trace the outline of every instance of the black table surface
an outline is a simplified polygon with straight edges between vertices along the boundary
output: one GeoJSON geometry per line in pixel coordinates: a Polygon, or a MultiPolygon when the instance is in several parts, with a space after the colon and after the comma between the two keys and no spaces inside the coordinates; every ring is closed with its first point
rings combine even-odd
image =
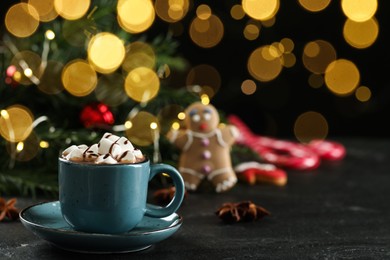
{"type": "MultiPolygon", "coordinates": [[[[58,249],[30,232],[19,222],[0,222],[0,259],[161,259],[390,259],[390,140],[345,139],[341,141],[347,147],[347,156],[343,161],[335,163],[323,162],[315,171],[288,171],[288,182],[286,186],[280,187],[261,184],[250,186],[244,183],[239,183],[230,191],[220,194],[206,192],[189,194],[178,212],[184,219],[183,224],[179,230],[169,238],[154,245],[148,249],[134,253],[103,255],[81,254],[58,249]],[[249,200],[269,210],[271,215],[258,221],[245,223],[225,224],[214,213],[224,202],[237,202],[249,200]]],[[[18,207],[22,208],[48,199],[18,198],[18,207]]]]}

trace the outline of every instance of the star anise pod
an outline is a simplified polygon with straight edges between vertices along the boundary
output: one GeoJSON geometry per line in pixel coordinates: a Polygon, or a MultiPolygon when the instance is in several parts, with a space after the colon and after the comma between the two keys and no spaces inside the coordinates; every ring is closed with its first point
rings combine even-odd
{"type": "Polygon", "coordinates": [[[242,201],[244,202],[232,203],[225,203],[216,211],[216,215],[220,218],[225,222],[229,223],[242,222],[246,222],[258,220],[268,215],[271,215],[269,211],[262,207],[257,205],[250,201],[242,201]]]}
{"type": "Polygon", "coordinates": [[[7,218],[9,220],[14,220],[18,219],[19,215],[19,211],[15,206],[16,202],[17,202],[16,198],[13,198],[7,201],[4,198],[0,197],[0,221],[2,221],[7,218]]]}
{"type": "MultiPolygon", "coordinates": [[[[167,205],[173,198],[175,194],[175,187],[173,186],[174,187],[160,189],[154,192],[153,196],[156,204],[163,206],[167,205]]],[[[187,194],[187,192],[186,191],[185,194],[185,198],[187,194]]]]}

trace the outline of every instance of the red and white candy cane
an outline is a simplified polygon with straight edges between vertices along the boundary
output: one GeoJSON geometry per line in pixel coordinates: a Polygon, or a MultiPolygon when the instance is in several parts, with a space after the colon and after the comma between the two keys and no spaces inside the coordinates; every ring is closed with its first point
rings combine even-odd
{"type": "Polygon", "coordinates": [[[306,146],[302,144],[289,141],[280,140],[256,135],[241,121],[241,119],[234,115],[230,115],[228,119],[231,124],[237,127],[240,133],[240,134],[236,143],[244,145],[252,149],[262,157],[264,161],[282,167],[301,170],[309,170],[317,168],[320,163],[320,158],[332,160],[338,160],[345,156],[345,150],[343,146],[334,142],[320,141],[314,141],[310,144],[306,146]]]}

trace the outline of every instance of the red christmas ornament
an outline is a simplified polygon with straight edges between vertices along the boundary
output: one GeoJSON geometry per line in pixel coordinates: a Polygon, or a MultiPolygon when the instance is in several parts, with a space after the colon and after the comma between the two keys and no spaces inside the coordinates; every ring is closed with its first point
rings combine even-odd
{"type": "Polygon", "coordinates": [[[80,119],[82,123],[86,128],[95,127],[103,127],[108,125],[112,125],[114,122],[114,117],[108,106],[102,103],[95,103],[85,106],[82,111],[80,115],[80,119]]]}

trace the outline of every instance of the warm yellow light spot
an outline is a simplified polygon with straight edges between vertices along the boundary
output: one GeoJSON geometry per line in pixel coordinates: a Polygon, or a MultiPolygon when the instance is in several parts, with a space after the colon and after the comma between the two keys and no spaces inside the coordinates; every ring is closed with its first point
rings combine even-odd
{"type": "Polygon", "coordinates": [[[201,103],[204,105],[208,105],[210,103],[210,99],[208,95],[206,94],[202,94],[201,97],[201,103]]]}
{"type": "Polygon", "coordinates": [[[247,64],[248,70],[252,77],[260,81],[270,81],[276,78],[280,73],[282,69],[282,62],[280,58],[274,58],[276,57],[271,58],[270,49],[271,47],[268,45],[259,48],[253,51],[250,56],[247,64]]]}
{"type": "Polygon", "coordinates": [[[186,86],[200,86],[198,93],[200,95],[205,94],[209,97],[213,97],[218,91],[221,85],[221,77],[217,69],[210,65],[202,64],[192,68],[189,72],[186,79],[186,86]]]}
{"type": "Polygon", "coordinates": [[[315,0],[317,1],[309,0],[299,0],[300,5],[307,10],[313,12],[318,12],[323,10],[330,4],[331,0],[315,0]]]}
{"type": "Polygon", "coordinates": [[[151,128],[151,124],[154,123],[158,126],[156,128],[160,129],[158,123],[158,119],[152,114],[144,111],[140,111],[133,117],[128,120],[132,122],[132,127],[126,130],[126,135],[129,140],[134,144],[138,146],[147,146],[154,143],[155,138],[156,134],[156,130],[151,128]]]}
{"type": "Polygon", "coordinates": [[[12,34],[17,37],[21,37],[22,38],[31,36],[37,29],[39,25],[39,15],[35,8],[31,5],[24,3],[19,3],[12,6],[8,10],[5,17],[5,25],[8,31],[12,34]]]}
{"type": "Polygon", "coordinates": [[[288,38],[283,38],[280,42],[280,44],[282,44],[284,48],[284,51],[287,52],[292,52],[294,48],[294,43],[292,39],[288,38]]]}
{"type": "Polygon", "coordinates": [[[125,48],[121,39],[120,39],[115,35],[107,32],[103,32],[96,35],[90,40],[88,47],[88,60],[95,70],[101,73],[107,74],[112,72],[116,70],[121,64],[125,56],[125,48]]]}
{"type": "Polygon", "coordinates": [[[242,6],[243,5],[237,4],[235,5],[231,8],[230,13],[233,19],[234,18],[236,20],[241,20],[243,17],[244,19],[245,13],[242,7],[242,6]]]}
{"type": "Polygon", "coordinates": [[[247,14],[254,19],[259,20],[267,20],[275,16],[278,11],[280,5],[279,0],[242,0],[242,6],[246,14],[247,14]]]}
{"type": "Polygon", "coordinates": [[[210,48],[215,46],[221,41],[224,34],[224,28],[223,24],[219,18],[215,15],[211,15],[208,20],[203,20],[197,17],[191,22],[189,30],[190,37],[193,42],[197,45],[204,48],[210,48]]]}
{"type": "Polygon", "coordinates": [[[314,73],[309,76],[308,81],[309,85],[314,88],[321,88],[319,87],[323,86],[324,82],[324,78],[323,78],[322,74],[314,74],[314,73]]]}
{"type": "Polygon", "coordinates": [[[24,143],[22,142],[18,142],[16,146],[16,150],[17,152],[21,152],[22,151],[24,147],[24,143]]]}
{"type": "Polygon", "coordinates": [[[40,141],[39,146],[44,149],[49,148],[49,143],[46,141],[40,141]]]}
{"type": "Polygon", "coordinates": [[[39,17],[40,21],[45,22],[51,21],[55,19],[58,15],[54,7],[54,0],[44,0],[46,1],[38,0],[28,0],[28,4],[29,4],[35,8],[39,14],[39,17]]]}
{"type": "Polygon", "coordinates": [[[273,26],[275,24],[276,20],[275,16],[271,17],[271,18],[266,20],[262,20],[261,22],[263,26],[268,28],[273,26]]]}
{"type": "Polygon", "coordinates": [[[179,21],[184,18],[187,13],[188,13],[189,7],[189,0],[174,0],[169,1],[165,0],[156,0],[154,5],[156,14],[163,20],[170,23],[174,23],[179,21]]]}
{"type": "Polygon", "coordinates": [[[117,6],[118,21],[121,27],[126,31],[132,33],[140,33],[146,30],[153,24],[155,17],[155,10],[151,1],[152,0],[119,0],[117,6]]]}
{"type": "Polygon", "coordinates": [[[257,87],[256,83],[252,80],[248,79],[248,80],[243,81],[241,85],[241,91],[246,95],[251,95],[255,93],[257,89],[257,87]]]}
{"type": "Polygon", "coordinates": [[[42,61],[40,56],[34,52],[30,51],[23,51],[19,52],[13,57],[10,64],[15,66],[17,70],[13,76],[16,81],[23,85],[30,85],[33,83],[33,79],[29,78],[33,75],[39,78],[40,77],[42,72],[40,68],[41,64],[42,61]],[[27,70],[27,76],[25,73],[26,68],[27,70]],[[30,71],[31,69],[31,75],[30,73],[29,75],[30,71]]]}
{"type": "Polygon", "coordinates": [[[180,128],[180,124],[177,122],[173,122],[171,128],[174,130],[179,130],[180,128]]]}
{"type": "Polygon", "coordinates": [[[124,125],[126,129],[128,129],[132,128],[133,125],[131,121],[126,121],[124,125]]]}
{"type": "Polygon", "coordinates": [[[244,30],[244,37],[249,40],[254,40],[258,38],[259,37],[260,29],[259,27],[254,24],[247,24],[244,30]]]}
{"type": "Polygon", "coordinates": [[[211,10],[209,6],[205,4],[202,4],[198,6],[196,10],[196,13],[199,19],[204,20],[206,20],[210,18],[211,14],[211,10]]]}
{"type": "Polygon", "coordinates": [[[78,59],[68,63],[64,68],[61,76],[63,85],[68,92],[75,96],[85,96],[91,93],[95,88],[97,84],[97,76],[95,71],[90,64],[83,60],[78,59]]]}
{"type": "Polygon", "coordinates": [[[379,32],[379,26],[377,22],[374,18],[372,18],[364,22],[355,22],[349,19],[347,19],[344,25],[343,32],[344,37],[348,44],[353,47],[361,49],[366,48],[372,45],[376,40],[378,36],[379,32]]]}
{"type": "MultiPolygon", "coordinates": [[[[23,74],[18,71],[16,71],[12,77],[15,81],[21,83],[22,75],[23,74]]],[[[30,81],[28,85],[32,83],[30,81]]]]}
{"type": "Polygon", "coordinates": [[[296,63],[296,58],[294,54],[292,53],[284,53],[282,59],[281,58],[282,62],[282,65],[287,68],[289,68],[293,67],[296,63]]]}
{"type": "Polygon", "coordinates": [[[10,142],[21,142],[25,140],[29,136],[32,131],[33,117],[31,111],[26,107],[19,105],[14,105],[4,110],[1,111],[0,124],[0,133],[3,138],[10,142]]]}
{"type": "Polygon", "coordinates": [[[122,64],[122,68],[127,72],[131,72],[130,71],[139,67],[146,67],[152,69],[154,69],[156,64],[156,56],[154,51],[152,47],[148,44],[143,42],[137,41],[136,41],[132,43],[127,47],[128,50],[122,64]]]}
{"type": "Polygon", "coordinates": [[[59,15],[68,20],[75,20],[80,18],[84,16],[88,10],[90,5],[90,0],[54,0],[54,5],[55,9],[59,15]]]}
{"type": "Polygon", "coordinates": [[[55,33],[51,30],[47,30],[45,33],[45,37],[49,40],[53,40],[55,37],[55,33]]]}
{"type": "Polygon", "coordinates": [[[364,86],[361,86],[356,89],[355,94],[356,97],[359,101],[364,102],[369,101],[371,97],[371,91],[368,87],[364,86]]]}
{"type": "Polygon", "coordinates": [[[327,121],[323,115],[317,112],[313,111],[309,111],[300,115],[296,120],[294,126],[294,133],[297,139],[298,140],[303,143],[307,143],[315,139],[325,139],[328,134],[328,125],[327,121]]]}
{"type": "Polygon", "coordinates": [[[24,75],[27,77],[31,77],[33,74],[32,70],[30,68],[26,68],[24,71],[24,75]]]}
{"type": "Polygon", "coordinates": [[[344,59],[340,59],[330,63],[325,72],[325,82],[328,88],[334,93],[338,95],[347,95],[352,93],[358,85],[360,80],[360,73],[358,69],[354,63],[348,60],[344,59]]]}
{"type": "Polygon", "coordinates": [[[363,22],[368,20],[372,18],[375,14],[377,10],[378,4],[377,0],[342,0],[341,3],[342,9],[345,15],[350,19],[356,22],[363,22]]]}
{"type": "Polygon", "coordinates": [[[156,122],[152,122],[150,123],[150,127],[152,130],[156,130],[158,128],[158,124],[156,122]]]}
{"type": "Polygon", "coordinates": [[[159,90],[160,86],[160,81],[157,75],[154,71],[149,68],[143,67],[139,67],[129,72],[125,80],[125,90],[128,96],[134,100],[140,102],[147,102],[154,98],[157,94],[159,90]]]}
{"type": "Polygon", "coordinates": [[[335,48],[328,42],[323,40],[315,40],[317,41],[310,42],[305,45],[303,53],[302,58],[303,63],[306,69],[314,73],[319,74],[324,73],[328,65],[335,60],[337,57],[335,48]]]}
{"type": "Polygon", "coordinates": [[[41,76],[39,85],[38,86],[39,90],[49,95],[56,94],[60,93],[64,88],[64,87],[61,80],[61,75],[63,68],[63,64],[57,61],[53,61],[49,60],[45,69],[42,76],[41,76]]]}
{"type": "Polygon", "coordinates": [[[184,112],[180,112],[179,114],[178,112],[177,118],[180,120],[184,120],[185,118],[186,117],[184,112]]]}

